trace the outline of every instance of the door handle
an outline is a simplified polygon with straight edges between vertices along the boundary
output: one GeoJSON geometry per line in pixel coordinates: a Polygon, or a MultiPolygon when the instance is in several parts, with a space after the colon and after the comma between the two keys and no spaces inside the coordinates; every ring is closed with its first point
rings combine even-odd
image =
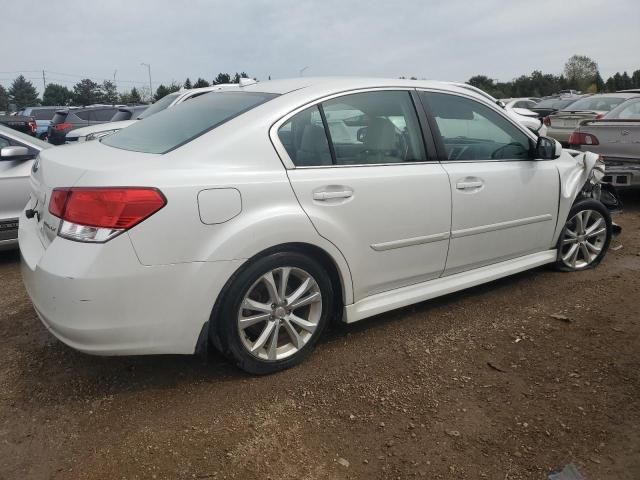
{"type": "Polygon", "coordinates": [[[483,186],[483,182],[479,180],[475,180],[477,181],[466,181],[458,182],[455,187],[459,190],[466,190],[475,189],[479,188],[483,186]]]}
{"type": "Polygon", "coordinates": [[[349,198],[353,195],[353,191],[349,190],[343,190],[341,191],[321,191],[313,193],[313,199],[316,200],[321,201],[333,199],[349,198]]]}

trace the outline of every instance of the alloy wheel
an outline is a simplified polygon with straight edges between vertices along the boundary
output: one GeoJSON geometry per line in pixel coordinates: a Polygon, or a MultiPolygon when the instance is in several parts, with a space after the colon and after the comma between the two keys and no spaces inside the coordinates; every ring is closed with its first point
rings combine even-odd
{"type": "Polygon", "coordinates": [[[322,315],[322,295],[317,282],[308,272],[296,267],[280,267],[269,271],[258,278],[247,291],[240,306],[237,321],[238,329],[243,345],[250,354],[262,360],[277,361],[285,359],[295,354],[309,342],[317,328],[322,315]]]}
{"type": "Polygon", "coordinates": [[[601,253],[607,239],[607,224],[602,214],[595,210],[581,210],[572,217],[567,223],[565,228],[561,246],[561,258],[564,265],[572,269],[577,270],[585,268],[592,264],[598,257],[601,253]]]}

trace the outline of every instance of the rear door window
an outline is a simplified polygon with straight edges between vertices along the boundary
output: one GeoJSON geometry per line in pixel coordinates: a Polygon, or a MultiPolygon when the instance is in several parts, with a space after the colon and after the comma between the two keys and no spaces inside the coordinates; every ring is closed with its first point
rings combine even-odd
{"type": "Polygon", "coordinates": [[[36,109],[31,112],[33,116],[34,116],[36,120],[51,120],[55,114],[55,110],[51,109],[36,109]]]}

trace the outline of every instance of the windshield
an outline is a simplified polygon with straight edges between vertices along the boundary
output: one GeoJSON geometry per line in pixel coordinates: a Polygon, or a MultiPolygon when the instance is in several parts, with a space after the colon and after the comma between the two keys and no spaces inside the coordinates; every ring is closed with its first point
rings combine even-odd
{"type": "Polygon", "coordinates": [[[563,110],[568,110],[575,111],[579,110],[600,111],[609,111],[626,100],[626,98],[620,97],[591,96],[591,97],[583,98],[568,106],[563,110]]]}
{"type": "Polygon", "coordinates": [[[136,118],[141,119],[146,118],[152,115],[168,108],[171,103],[180,95],[180,92],[174,92],[176,93],[169,94],[164,97],[153,104],[142,113],[136,118]]]}
{"type": "Polygon", "coordinates": [[[213,129],[219,125],[277,96],[277,94],[245,92],[214,92],[192,101],[186,102],[151,117],[142,122],[138,122],[102,140],[104,144],[117,148],[148,153],[163,154],[180,146],[213,129]]]}
{"type": "Polygon", "coordinates": [[[131,118],[132,114],[132,110],[126,109],[119,109],[113,116],[110,121],[110,122],[123,121],[128,120],[131,118]]]}

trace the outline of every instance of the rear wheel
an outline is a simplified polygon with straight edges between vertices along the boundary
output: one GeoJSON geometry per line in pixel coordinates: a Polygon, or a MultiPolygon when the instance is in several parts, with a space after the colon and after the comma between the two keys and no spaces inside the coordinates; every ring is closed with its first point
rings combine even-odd
{"type": "Polygon", "coordinates": [[[233,279],[223,299],[217,324],[218,340],[224,354],[243,370],[255,374],[266,374],[285,369],[300,363],[311,352],[327,322],[329,315],[333,310],[333,288],[328,274],[315,260],[298,253],[275,253],[257,260],[242,271],[233,279]]]}
{"type": "Polygon", "coordinates": [[[574,205],[569,213],[567,221],[560,236],[558,246],[558,259],[555,267],[563,271],[577,271],[596,266],[604,257],[609,246],[612,234],[612,223],[608,210],[600,202],[593,200],[584,200],[574,205]]]}

